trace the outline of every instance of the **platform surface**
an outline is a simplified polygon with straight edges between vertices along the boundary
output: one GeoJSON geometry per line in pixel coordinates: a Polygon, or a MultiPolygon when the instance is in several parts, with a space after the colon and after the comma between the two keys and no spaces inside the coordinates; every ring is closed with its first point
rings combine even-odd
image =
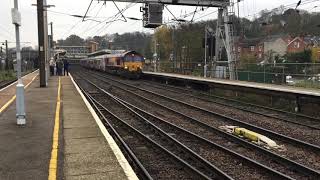
{"type": "Polygon", "coordinates": [[[122,180],[127,178],[123,170],[119,164],[115,156],[98,127],[95,121],[69,77],[62,77],[62,111],[63,123],[64,145],[64,178],[67,180],[94,179],[122,180]]]}
{"type": "MultiPolygon", "coordinates": [[[[0,89],[0,108],[12,98],[12,96],[14,96],[16,92],[16,86],[17,82],[16,82],[3,89],[0,89]]],[[[24,76],[23,77],[22,79],[25,86],[31,82],[34,77],[38,75],[38,71],[34,71],[33,73],[28,74],[24,76]]]]}
{"type": "MultiPolygon", "coordinates": [[[[114,151],[109,145],[110,139],[106,140],[91,113],[81,97],[79,93],[69,77],[61,77],[55,76],[49,78],[48,87],[44,88],[39,88],[39,77],[38,75],[25,91],[26,116],[27,122],[26,126],[22,127],[16,125],[16,109],[14,101],[4,110],[0,114],[0,180],[25,180],[48,179],[49,172],[49,162],[50,162],[53,143],[53,131],[55,124],[59,81],[59,77],[61,81],[61,94],[60,98],[61,106],[59,117],[59,138],[57,171],[57,175],[56,179],[76,180],[81,179],[135,179],[133,178],[128,178],[128,168],[123,168],[123,162],[119,161],[115,154],[122,153],[114,151]]],[[[12,86],[1,92],[0,97],[2,104],[6,104],[14,95],[16,86],[12,86]]],[[[37,74],[30,74],[26,79],[24,83],[28,83],[37,74]]]]}
{"type": "Polygon", "coordinates": [[[208,78],[193,76],[185,75],[170,73],[149,72],[144,72],[143,71],[143,73],[152,75],[168,77],[183,79],[199,81],[210,82],[214,83],[230,85],[247,87],[250,88],[264,89],[268,90],[292,93],[305,95],[316,96],[320,97],[320,90],[296,87],[287,86],[270,84],[257,83],[253,82],[241,81],[228,80],[224,79],[212,78],[208,78]]]}
{"type": "MultiPolygon", "coordinates": [[[[20,127],[16,125],[16,115],[15,101],[4,111],[0,115],[0,179],[4,180],[11,179],[9,180],[48,179],[48,168],[52,143],[52,132],[55,114],[55,110],[57,91],[57,79],[55,78],[50,79],[48,88],[39,88],[39,77],[37,77],[35,81],[25,90],[25,95],[26,113],[27,125],[24,127],[20,127]]],[[[11,89],[5,97],[7,99],[13,95],[11,89]]],[[[4,96],[0,96],[1,100],[4,96]]],[[[30,79],[31,74],[27,79],[30,79]]]]}

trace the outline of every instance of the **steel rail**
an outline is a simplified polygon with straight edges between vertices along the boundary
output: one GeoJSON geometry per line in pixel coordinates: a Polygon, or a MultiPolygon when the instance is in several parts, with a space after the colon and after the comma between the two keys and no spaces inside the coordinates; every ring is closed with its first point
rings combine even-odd
{"type": "Polygon", "coordinates": [[[145,179],[151,180],[153,179],[149,173],[139,160],[132,150],[130,148],[125,142],[116,130],[111,124],[108,120],[103,114],[102,112],[103,108],[100,105],[88,92],[83,89],[77,81],[77,78],[75,78],[75,80],[78,85],[80,89],[84,94],[87,99],[93,107],[98,113],[98,114],[103,121],[103,122],[107,129],[109,129],[109,132],[113,134],[113,136],[111,136],[117,140],[117,141],[121,146],[127,156],[131,161],[130,161],[138,175],[139,175],[140,178],[145,179]]]}
{"type": "Polygon", "coordinates": [[[271,137],[279,139],[283,141],[289,142],[299,146],[303,148],[307,148],[316,152],[320,152],[320,147],[316,145],[297,139],[278,133],[261,127],[256,126],[228,116],[208,110],[204,108],[198,107],[188,103],[157,93],[138,87],[133,86],[133,85],[114,80],[108,77],[100,75],[98,75],[98,76],[106,78],[114,82],[133,88],[138,89],[138,90],[152,94],[156,96],[164,98],[173,102],[185,105],[185,106],[193,108],[201,111],[215,116],[226,120],[231,121],[243,127],[248,128],[255,131],[261,132],[261,133],[271,137]]]}
{"type": "MultiPolygon", "coordinates": [[[[266,109],[280,113],[288,114],[294,116],[309,119],[315,121],[320,122],[320,117],[309,116],[304,114],[292,112],[287,111],[273,108],[272,107],[255,104],[247,102],[245,102],[238,100],[228,98],[214,95],[209,94],[200,92],[196,92],[192,90],[186,89],[185,89],[171,85],[165,84],[166,87],[168,87],[172,88],[189,92],[194,93],[212,98],[212,97],[215,98],[224,100],[229,101],[235,102],[241,104],[252,106],[257,108],[266,109]]],[[[276,118],[278,117],[270,116],[276,118]]],[[[144,82],[147,82],[145,79],[144,82]]],[[[228,105],[227,103],[226,105],[228,105]]]]}
{"type": "MultiPolygon", "coordinates": [[[[187,162],[176,155],[164,147],[153,140],[143,133],[126,122],[120,118],[110,111],[100,103],[99,103],[102,108],[118,120],[127,127],[133,130],[141,135],[146,139],[159,147],[163,150],[164,150],[177,160],[182,164],[190,169],[195,173],[196,173],[201,177],[207,179],[212,179],[206,175],[202,172],[191,165],[187,162]]],[[[200,156],[195,153],[190,149],[179,142],[166,133],[160,129],[155,129],[160,132],[168,138],[169,138],[179,145],[179,146],[184,148],[183,152],[184,151],[186,150],[188,152],[192,154],[194,159],[203,164],[203,163],[207,166],[206,168],[210,167],[210,171],[214,171],[218,179],[232,179],[231,177],[204,159],[200,156]]],[[[110,97],[114,99],[113,96],[104,90],[100,88],[95,84],[89,80],[85,79],[87,81],[98,89],[106,94],[110,97]]],[[[144,117],[139,117],[142,118],[144,117]]]]}
{"type": "MultiPolygon", "coordinates": [[[[182,94],[187,96],[205,101],[214,103],[220,105],[225,106],[244,111],[252,113],[266,117],[271,118],[277,119],[282,121],[298,125],[306,127],[317,130],[320,130],[320,119],[311,118],[299,115],[300,116],[303,118],[306,118],[311,120],[312,121],[316,121],[316,126],[310,125],[304,123],[296,122],[298,121],[289,120],[284,118],[266,114],[261,112],[255,111],[251,109],[248,109],[243,106],[244,107],[240,107],[235,105],[219,102],[211,99],[208,99],[191,94],[183,92],[179,92],[175,90],[166,88],[164,88],[166,87],[174,88],[172,86],[164,85],[166,86],[164,87],[162,86],[156,85],[150,83],[144,82],[147,86],[150,86],[155,88],[159,88],[164,90],[174,92],[172,93],[177,93],[182,94]]],[[[209,97],[210,98],[214,97],[217,98],[223,99],[226,100],[233,101],[230,99],[208,95],[204,93],[200,93],[200,95],[209,97]]],[[[268,108],[257,107],[253,107],[256,108],[260,108],[264,110],[268,108]]],[[[180,89],[178,90],[185,91],[190,91],[188,90],[180,89]]],[[[244,104],[243,102],[237,101],[237,103],[241,103],[244,104]]],[[[250,103],[249,103],[245,105],[250,105],[250,103]]],[[[191,91],[191,93],[195,93],[193,92],[191,91]]]]}
{"type": "MultiPolygon", "coordinates": [[[[244,140],[238,137],[225,132],[215,127],[209,125],[191,117],[161,104],[144,97],[138,94],[123,88],[119,86],[113,85],[114,86],[124,91],[132,94],[140,98],[150,102],[166,109],[170,111],[180,115],[194,123],[194,122],[202,126],[203,127],[213,131],[222,135],[230,140],[234,142],[240,143],[246,146],[247,147],[252,148],[258,151],[271,156],[274,160],[281,163],[292,167],[299,172],[300,172],[306,175],[310,175],[315,177],[319,177],[320,176],[320,172],[294,161],[282,156],[275,153],[269,150],[263,148],[257,145],[244,140]]],[[[109,82],[103,79],[99,79],[104,82],[109,83],[109,82]]],[[[90,75],[92,74],[87,74],[90,75]]]]}
{"type": "MultiPolygon", "coordinates": [[[[140,114],[141,113],[145,114],[151,117],[156,119],[162,123],[166,124],[168,127],[173,128],[186,134],[193,136],[199,140],[209,145],[222,150],[245,161],[247,161],[247,163],[251,163],[271,173],[279,178],[284,179],[292,179],[292,178],[280,172],[275,170],[256,161],[242,155],[234,151],[228,149],[222,146],[196,134],[192,132],[178,126],[174,124],[164,120],[158,116],[156,116],[143,110],[136,106],[127,102],[121,98],[115,97],[119,101],[125,104],[129,107],[131,107],[131,111],[134,111],[133,109],[135,109],[139,111],[140,112],[135,111],[136,112],[140,114]]],[[[156,124],[149,120],[148,121],[150,122],[147,123],[151,123],[156,124]]]]}
{"type": "MultiPolygon", "coordinates": [[[[273,174],[276,177],[283,179],[292,179],[292,178],[284,174],[264,165],[256,161],[250,159],[236,152],[230,150],[224,147],[206,139],[186,130],[178,127],[172,124],[165,121],[158,117],[154,117],[164,122],[171,127],[178,129],[184,133],[191,135],[195,137],[199,140],[206,143],[207,144],[214,147],[226,152],[229,154],[245,161],[249,164],[253,164],[258,167],[259,167],[268,172],[273,174]]],[[[105,93],[108,96],[113,98],[114,99],[123,106],[133,113],[138,116],[144,121],[145,121],[146,125],[150,125],[155,128],[156,128],[162,132],[168,134],[159,128],[153,123],[142,116],[131,108],[128,106],[134,107],[134,109],[136,109],[140,110],[139,108],[115,96],[109,93],[104,89],[95,84],[95,86],[105,93]]]]}
{"type": "Polygon", "coordinates": [[[16,79],[12,80],[6,81],[1,81],[0,84],[0,89],[2,89],[11,84],[15,82],[16,81],[18,80],[16,79]]]}

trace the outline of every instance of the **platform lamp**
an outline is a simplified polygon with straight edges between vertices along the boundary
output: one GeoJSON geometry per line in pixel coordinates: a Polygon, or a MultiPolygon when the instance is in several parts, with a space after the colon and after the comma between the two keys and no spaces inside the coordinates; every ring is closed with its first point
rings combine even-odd
{"type": "Polygon", "coordinates": [[[18,10],[18,0],[14,0],[14,9],[13,7],[11,11],[12,17],[12,22],[15,26],[16,40],[16,47],[17,67],[17,76],[18,82],[16,86],[16,113],[17,125],[25,125],[26,123],[26,119],[24,95],[24,86],[21,77],[21,61],[20,42],[20,33],[19,26],[21,26],[21,15],[19,11],[18,10]]]}

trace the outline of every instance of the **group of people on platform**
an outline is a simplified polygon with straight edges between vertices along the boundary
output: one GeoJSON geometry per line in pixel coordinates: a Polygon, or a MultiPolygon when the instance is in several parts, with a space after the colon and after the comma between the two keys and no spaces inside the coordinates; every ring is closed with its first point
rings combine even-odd
{"type": "Polygon", "coordinates": [[[65,58],[55,60],[52,58],[49,63],[50,67],[50,72],[51,76],[57,75],[58,76],[62,76],[62,72],[63,72],[63,76],[67,75],[68,77],[69,73],[69,63],[67,59],[65,58]],[[55,70],[56,67],[56,72],[55,70]]]}

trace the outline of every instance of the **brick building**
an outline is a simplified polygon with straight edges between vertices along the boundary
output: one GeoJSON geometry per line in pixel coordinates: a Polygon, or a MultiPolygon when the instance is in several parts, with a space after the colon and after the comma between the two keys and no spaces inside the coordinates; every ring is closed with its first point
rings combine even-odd
{"type": "Polygon", "coordinates": [[[297,37],[295,38],[291,41],[288,43],[287,48],[287,53],[294,53],[301,52],[309,48],[309,46],[304,40],[302,37],[297,37]]]}
{"type": "Polygon", "coordinates": [[[246,38],[247,39],[240,39],[236,42],[234,47],[233,50],[235,53],[237,57],[237,59],[240,59],[242,57],[252,57],[257,59],[258,62],[264,58],[264,45],[260,38],[254,38],[250,39],[246,38]]]}

